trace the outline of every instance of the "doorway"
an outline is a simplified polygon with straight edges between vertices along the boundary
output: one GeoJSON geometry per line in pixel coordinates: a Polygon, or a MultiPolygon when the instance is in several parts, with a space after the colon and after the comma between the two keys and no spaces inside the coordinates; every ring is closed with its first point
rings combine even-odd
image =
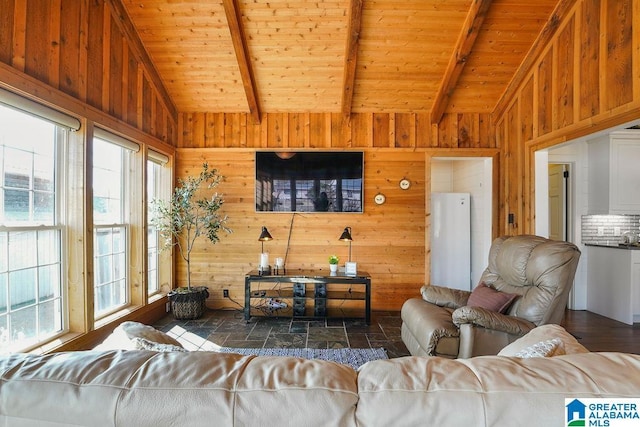
{"type": "Polygon", "coordinates": [[[572,241],[572,218],[570,206],[571,172],[569,163],[549,163],[548,168],[548,194],[549,216],[549,223],[548,227],[550,239],[562,241],[572,241]]]}
{"type": "Polygon", "coordinates": [[[493,188],[493,159],[489,157],[431,157],[430,192],[442,192],[469,193],[471,202],[470,214],[471,230],[468,242],[470,246],[471,258],[470,272],[471,282],[471,288],[475,287],[479,280],[482,273],[486,267],[492,239],[492,228],[493,208],[492,204],[493,188]]]}

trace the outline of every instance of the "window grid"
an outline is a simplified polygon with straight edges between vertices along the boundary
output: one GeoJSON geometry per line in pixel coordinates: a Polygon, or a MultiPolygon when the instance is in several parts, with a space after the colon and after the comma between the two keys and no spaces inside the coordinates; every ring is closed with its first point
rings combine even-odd
{"type": "Polygon", "coordinates": [[[127,285],[128,281],[127,268],[127,228],[125,224],[109,226],[95,226],[94,252],[95,314],[97,318],[105,316],[122,307],[128,302],[128,294],[127,285]]]}
{"type": "Polygon", "coordinates": [[[151,224],[152,212],[151,205],[151,201],[160,196],[161,169],[161,165],[152,161],[148,161],[147,164],[147,288],[148,296],[151,296],[159,292],[159,274],[158,270],[159,264],[159,246],[158,248],[159,236],[157,230],[151,224]]]}
{"type": "Polygon", "coordinates": [[[58,172],[64,164],[61,156],[68,137],[68,131],[46,121],[4,106],[0,106],[0,351],[25,351],[64,332],[66,315],[63,311],[66,305],[62,284],[63,258],[62,244],[64,227],[56,222],[60,216],[62,189],[58,177],[58,172]]]}
{"type": "Polygon", "coordinates": [[[130,152],[122,147],[105,140],[94,138],[93,167],[93,207],[94,229],[94,319],[98,320],[120,309],[128,304],[129,300],[128,254],[129,248],[127,226],[124,222],[126,198],[124,170],[126,171],[126,154],[130,152]]]}

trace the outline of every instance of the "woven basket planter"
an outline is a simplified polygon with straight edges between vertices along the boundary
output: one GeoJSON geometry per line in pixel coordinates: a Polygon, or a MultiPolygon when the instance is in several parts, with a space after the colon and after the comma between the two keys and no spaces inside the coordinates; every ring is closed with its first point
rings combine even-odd
{"type": "Polygon", "coordinates": [[[173,291],[168,294],[168,297],[171,304],[171,309],[175,318],[179,320],[188,320],[201,318],[206,310],[206,300],[209,296],[208,288],[204,286],[192,287],[190,292],[186,288],[182,288],[178,291],[173,291]]]}

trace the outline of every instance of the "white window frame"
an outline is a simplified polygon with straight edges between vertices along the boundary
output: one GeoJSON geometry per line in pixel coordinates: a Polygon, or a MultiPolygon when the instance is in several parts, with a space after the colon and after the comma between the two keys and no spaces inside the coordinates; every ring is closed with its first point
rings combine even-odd
{"type": "MultiPolygon", "coordinates": [[[[127,143],[122,143],[123,138],[118,136],[113,135],[106,131],[97,128],[94,134],[93,143],[97,140],[115,145],[122,150],[121,163],[121,170],[122,178],[120,186],[120,221],[113,223],[106,223],[96,222],[95,211],[95,205],[93,213],[93,227],[94,251],[93,255],[94,265],[94,276],[92,285],[94,294],[94,321],[99,321],[117,312],[130,305],[132,300],[130,274],[129,268],[131,252],[131,237],[129,219],[127,216],[128,208],[131,202],[129,189],[131,183],[129,182],[130,158],[139,148],[138,144],[127,140],[127,143]],[[124,286],[125,296],[121,304],[114,305],[101,311],[98,310],[98,294],[97,289],[99,285],[97,282],[99,278],[98,269],[98,264],[99,258],[97,246],[98,242],[97,234],[99,230],[103,230],[109,228],[119,228],[123,230],[124,234],[124,278],[125,284],[124,286]]],[[[95,171],[95,166],[92,161],[92,167],[95,171]]]]}
{"type": "MultiPolygon", "coordinates": [[[[7,303],[7,309],[6,313],[9,327],[7,334],[11,331],[11,321],[12,313],[17,313],[28,307],[35,307],[35,321],[36,328],[35,335],[30,339],[23,341],[8,341],[5,349],[0,338],[0,353],[6,350],[13,351],[29,351],[68,332],[69,328],[68,305],[68,295],[64,279],[67,266],[66,233],[64,205],[66,182],[66,152],[69,141],[69,129],[49,117],[43,117],[37,112],[29,111],[25,109],[36,103],[26,101],[20,109],[6,102],[4,97],[7,93],[4,89],[0,95],[0,103],[16,112],[28,115],[40,120],[47,121],[54,125],[54,149],[53,158],[54,176],[53,195],[54,199],[53,216],[51,224],[39,224],[35,221],[27,222],[6,221],[0,224],[0,232],[6,236],[5,247],[0,250],[0,256],[8,255],[11,233],[35,232],[36,244],[39,232],[52,230],[57,232],[58,255],[56,262],[43,264],[43,266],[58,265],[58,271],[57,296],[41,302],[39,292],[40,264],[30,267],[36,269],[35,299],[33,303],[15,310],[11,310],[11,287],[9,283],[9,277],[12,271],[17,273],[21,268],[11,269],[6,258],[6,268],[1,273],[7,274],[7,287],[5,296],[7,303]],[[41,329],[39,309],[52,300],[58,302],[59,315],[53,319],[57,324],[54,331],[41,334],[41,329]]],[[[31,215],[33,207],[33,198],[35,194],[33,170],[31,170],[29,194],[29,210],[31,215]]],[[[0,185],[4,185],[4,163],[0,163],[0,185]]],[[[4,210],[4,198],[0,197],[0,207],[4,210]]],[[[35,256],[38,256],[37,250],[35,256]]]]}

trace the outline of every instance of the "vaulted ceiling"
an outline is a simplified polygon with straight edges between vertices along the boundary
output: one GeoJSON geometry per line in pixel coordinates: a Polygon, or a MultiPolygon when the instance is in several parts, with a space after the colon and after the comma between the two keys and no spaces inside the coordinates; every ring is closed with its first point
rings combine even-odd
{"type": "Polygon", "coordinates": [[[180,112],[250,112],[256,116],[265,112],[428,112],[437,118],[445,111],[487,113],[492,111],[528,51],[551,16],[559,0],[350,0],[120,0],[173,101],[180,112]]]}

